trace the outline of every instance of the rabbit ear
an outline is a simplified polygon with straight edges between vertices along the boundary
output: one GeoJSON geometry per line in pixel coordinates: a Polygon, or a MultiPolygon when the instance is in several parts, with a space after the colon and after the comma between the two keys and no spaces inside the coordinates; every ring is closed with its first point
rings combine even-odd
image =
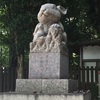
{"type": "Polygon", "coordinates": [[[57,5],[57,9],[62,13],[60,14],[64,14],[65,15],[66,14],[68,9],[66,9],[63,7],[59,5],[58,7],[57,5]]]}

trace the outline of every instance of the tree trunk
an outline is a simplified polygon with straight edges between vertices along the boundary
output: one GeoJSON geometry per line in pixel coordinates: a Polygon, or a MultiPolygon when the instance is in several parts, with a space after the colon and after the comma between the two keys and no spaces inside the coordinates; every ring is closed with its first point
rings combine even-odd
{"type": "Polygon", "coordinates": [[[23,71],[24,57],[24,49],[23,48],[25,47],[21,47],[21,48],[17,45],[21,42],[18,41],[18,37],[17,32],[14,32],[15,42],[16,49],[17,59],[17,77],[18,79],[22,79],[23,77],[23,71]]]}
{"type": "Polygon", "coordinates": [[[16,51],[14,46],[12,47],[10,47],[9,52],[9,66],[12,67],[17,67],[17,56],[15,51],[16,51]]]}
{"type": "Polygon", "coordinates": [[[19,54],[17,57],[17,61],[18,59],[17,64],[17,77],[18,79],[22,79],[23,77],[23,65],[24,59],[23,61],[24,57],[23,58],[24,54],[22,53],[23,54],[19,54]]]}

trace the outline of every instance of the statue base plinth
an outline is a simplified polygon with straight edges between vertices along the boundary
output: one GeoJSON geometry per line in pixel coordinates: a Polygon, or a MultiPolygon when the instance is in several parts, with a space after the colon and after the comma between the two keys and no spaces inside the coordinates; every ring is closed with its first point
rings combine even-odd
{"type": "Polygon", "coordinates": [[[75,80],[65,79],[17,79],[16,82],[16,92],[21,92],[36,93],[51,94],[66,94],[77,90],[78,84],[76,83],[79,83],[75,80]]]}
{"type": "Polygon", "coordinates": [[[68,65],[69,67],[68,63],[69,63],[68,57],[63,55],[60,53],[30,53],[29,56],[29,79],[67,79],[69,76],[69,72],[68,72],[69,70],[68,65]]]}

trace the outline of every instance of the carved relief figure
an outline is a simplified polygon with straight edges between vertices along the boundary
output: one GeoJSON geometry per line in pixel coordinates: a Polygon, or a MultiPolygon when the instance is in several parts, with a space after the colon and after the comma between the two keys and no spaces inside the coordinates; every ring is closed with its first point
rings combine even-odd
{"type": "Polygon", "coordinates": [[[52,50],[52,48],[57,48],[58,44],[61,45],[61,43],[65,45],[66,45],[67,40],[67,36],[65,32],[64,33],[64,28],[61,22],[60,21],[62,15],[67,13],[67,10],[61,6],[57,6],[54,4],[49,3],[42,5],[39,12],[37,16],[37,18],[39,22],[36,26],[34,31],[33,34],[33,41],[34,42],[30,43],[30,52],[36,52],[36,51],[41,49],[44,53],[45,51],[47,52],[52,50]]]}

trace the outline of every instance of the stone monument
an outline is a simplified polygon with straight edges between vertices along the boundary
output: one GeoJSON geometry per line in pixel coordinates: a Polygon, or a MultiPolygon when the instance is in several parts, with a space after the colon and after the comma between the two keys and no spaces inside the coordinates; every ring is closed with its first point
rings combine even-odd
{"type": "Polygon", "coordinates": [[[60,23],[61,16],[67,13],[67,10],[61,6],[57,6],[54,4],[49,3],[42,5],[39,12],[37,16],[39,23],[37,24],[33,33],[33,40],[30,44],[29,63],[29,79],[17,79],[16,82],[16,92],[21,93],[30,93],[34,95],[28,95],[24,94],[25,100],[33,100],[45,100],[43,99],[49,100],[53,99],[54,100],[58,99],[58,100],[62,99],[63,100],[78,100],[79,97],[79,100],[90,100],[90,96],[82,94],[74,94],[72,92],[77,90],[77,87],[78,85],[76,80],[73,80],[69,79],[69,60],[68,56],[67,39],[67,35],[61,22],[60,23]],[[72,93],[72,94],[68,94],[68,93],[72,93]],[[88,97],[89,99],[86,98],[88,97]]]}
{"type": "Polygon", "coordinates": [[[67,10],[60,6],[56,6],[55,4],[45,4],[43,5],[42,5],[38,14],[38,19],[39,23],[37,24],[35,29],[33,33],[33,40],[30,44],[29,64],[29,78],[31,79],[35,78],[36,79],[55,79],[64,78],[62,79],[68,78],[68,50],[66,45],[67,41],[67,36],[65,32],[64,33],[64,28],[61,22],[60,23],[60,19],[62,15],[67,13],[67,10]]]}
{"type": "Polygon", "coordinates": [[[16,90],[18,91],[27,92],[50,93],[48,94],[66,93],[71,92],[77,90],[77,81],[68,79],[69,77],[69,66],[67,42],[67,35],[61,22],[60,23],[61,16],[67,13],[67,9],[66,9],[61,6],[57,6],[54,4],[48,3],[43,5],[42,5],[39,12],[37,16],[39,23],[37,24],[33,33],[33,40],[30,44],[29,63],[29,78],[30,79],[21,81],[23,80],[18,79],[16,85],[17,85],[16,90]],[[31,89],[30,87],[31,85],[31,89]]]}

